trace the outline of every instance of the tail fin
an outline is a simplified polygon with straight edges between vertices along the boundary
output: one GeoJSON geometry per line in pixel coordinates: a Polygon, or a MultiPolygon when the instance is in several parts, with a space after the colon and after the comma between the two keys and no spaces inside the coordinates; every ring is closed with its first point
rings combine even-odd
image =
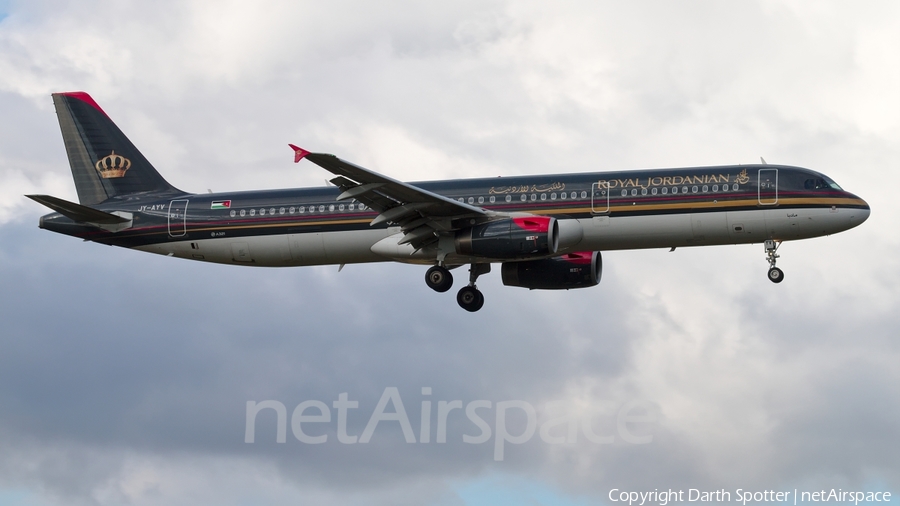
{"type": "Polygon", "coordinates": [[[169,184],[154,168],[90,96],[82,91],[52,94],[80,203],[89,206],[123,195],[153,193],[184,193],[169,184]]]}

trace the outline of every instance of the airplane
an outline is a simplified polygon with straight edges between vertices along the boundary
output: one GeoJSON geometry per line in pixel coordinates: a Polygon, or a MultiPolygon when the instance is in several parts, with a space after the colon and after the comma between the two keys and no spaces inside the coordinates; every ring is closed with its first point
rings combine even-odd
{"type": "Polygon", "coordinates": [[[602,274],[601,251],[734,244],[762,243],[769,266],[768,279],[779,284],[785,275],[776,265],[781,242],[829,235],[858,226],[868,218],[871,209],[863,199],[846,191],[826,175],[805,168],[763,163],[759,164],[500,177],[408,183],[393,179],[328,154],[311,152],[291,144],[295,163],[307,160],[334,174],[330,187],[192,194],[169,185],[87,92],[52,93],[79,201],[75,203],[47,195],[26,195],[55,211],[40,218],[39,227],[85,240],[181,258],[236,265],[272,267],[349,264],[390,261],[430,266],[425,275],[426,285],[438,292],[447,292],[453,284],[451,269],[469,264],[467,285],[458,290],[457,303],[471,313],[483,308],[484,298],[475,281],[499,262],[503,285],[536,289],[573,289],[598,285],[602,274]]]}

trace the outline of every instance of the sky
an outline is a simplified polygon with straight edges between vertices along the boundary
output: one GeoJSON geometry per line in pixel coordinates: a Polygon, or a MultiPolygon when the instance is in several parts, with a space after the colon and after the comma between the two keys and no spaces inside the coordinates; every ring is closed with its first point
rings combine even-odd
{"type": "Polygon", "coordinates": [[[726,490],[737,503],[737,491],[863,491],[900,493],[900,343],[900,278],[898,204],[889,194],[900,163],[900,6],[887,0],[856,2],[787,0],[588,2],[141,2],[0,0],[0,505],[363,504],[369,505],[616,504],[619,492],[726,490]],[[605,252],[601,285],[562,293],[503,287],[497,269],[479,279],[486,306],[472,315],[423,284],[424,267],[393,264],[257,269],[183,261],[79,241],[36,228],[46,209],[22,196],[37,193],[77,200],[49,93],[87,90],[173,186],[194,192],[321,186],[331,175],[310,163],[293,164],[289,143],[336,155],[403,181],[552,173],[767,162],[802,166],[823,172],[872,206],[868,222],[839,235],[786,243],[779,251],[785,282],[770,284],[762,245],[605,252]],[[248,402],[260,409],[248,442],[248,402]]]}

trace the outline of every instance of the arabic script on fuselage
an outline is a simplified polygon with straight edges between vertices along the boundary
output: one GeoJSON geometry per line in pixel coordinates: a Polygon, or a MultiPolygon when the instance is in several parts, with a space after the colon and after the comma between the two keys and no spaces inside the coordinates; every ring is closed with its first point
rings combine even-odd
{"type": "Polygon", "coordinates": [[[488,194],[510,194],[536,192],[534,193],[553,191],[561,191],[565,189],[565,184],[560,182],[554,182],[554,183],[539,185],[523,185],[511,186],[491,187],[488,194]]]}

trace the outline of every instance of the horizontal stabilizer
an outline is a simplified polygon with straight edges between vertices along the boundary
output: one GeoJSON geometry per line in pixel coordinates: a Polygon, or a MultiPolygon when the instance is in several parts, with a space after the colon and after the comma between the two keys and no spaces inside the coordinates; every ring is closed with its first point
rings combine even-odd
{"type": "Polygon", "coordinates": [[[29,198],[77,222],[96,224],[106,224],[108,225],[124,223],[132,220],[127,218],[68,201],[58,198],[46,195],[25,195],[29,198]]]}

